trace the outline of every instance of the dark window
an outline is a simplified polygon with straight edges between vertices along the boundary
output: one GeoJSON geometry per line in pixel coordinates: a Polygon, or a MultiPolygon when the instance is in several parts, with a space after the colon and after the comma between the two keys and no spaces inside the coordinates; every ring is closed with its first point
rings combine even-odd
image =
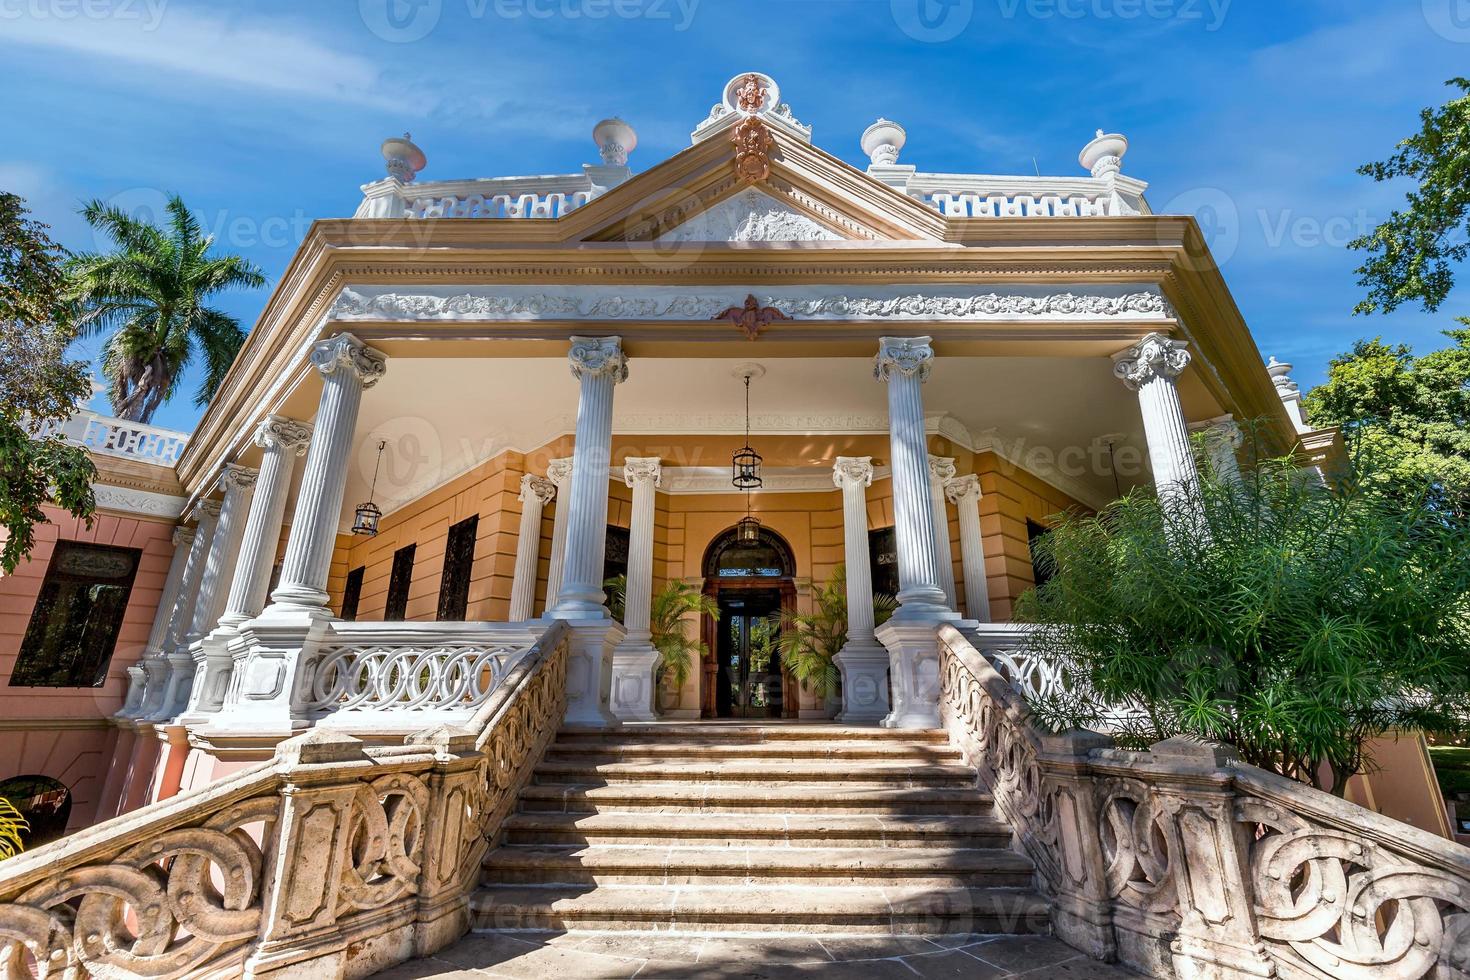
{"type": "Polygon", "coordinates": [[[141,552],[137,550],[62,540],[56,546],[9,682],[12,687],[95,687],[103,684],[131,591],[141,552]]]}
{"type": "Polygon", "coordinates": [[[896,555],[896,542],[895,529],[891,527],[869,530],[869,546],[873,595],[896,596],[900,588],[896,555]]]}
{"type": "Polygon", "coordinates": [[[341,607],[341,619],[349,621],[356,620],[366,567],[360,566],[349,571],[344,588],[341,607]]]}
{"type": "Polygon", "coordinates": [[[415,543],[395,551],[390,576],[384,618],[388,621],[400,621],[404,619],[413,569],[416,547],[415,543]]]}
{"type": "Polygon", "coordinates": [[[1027,535],[1033,570],[1033,576],[1035,583],[1038,587],[1044,585],[1052,577],[1052,569],[1039,566],[1037,559],[1037,550],[1039,542],[1050,532],[1048,528],[1034,521],[1027,519],[1027,535]]]}
{"type": "Polygon", "coordinates": [[[28,827],[20,833],[25,848],[30,849],[52,841],[64,835],[72,807],[72,799],[69,789],[56,779],[42,775],[27,775],[10,778],[0,783],[0,798],[7,799],[26,820],[28,827]]]}
{"type": "Polygon", "coordinates": [[[606,545],[603,576],[605,580],[627,574],[630,542],[630,531],[626,528],[608,525],[606,535],[606,545]]]}
{"type": "Polygon", "coordinates": [[[478,514],[451,526],[448,533],[438,604],[437,619],[443,621],[461,621],[465,618],[477,536],[478,514]]]}

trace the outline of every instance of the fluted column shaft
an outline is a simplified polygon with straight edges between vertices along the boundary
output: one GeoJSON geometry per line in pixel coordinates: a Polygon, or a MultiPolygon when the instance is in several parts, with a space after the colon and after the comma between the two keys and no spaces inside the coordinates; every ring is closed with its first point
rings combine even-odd
{"type": "Polygon", "coordinates": [[[894,502],[900,609],[895,619],[926,618],[946,611],[945,594],[938,583],[933,508],[921,386],[929,374],[933,353],[928,337],[914,338],[882,338],[875,366],[875,378],[887,383],[892,463],[892,486],[894,502]]]}
{"type": "Polygon", "coordinates": [[[1186,343],[1156,333],[1147,336],[1137,344],[1114,356],[1116,376],[1137,393],[1157,492],[1163,499],[1182,491],[1191,491],[1198,486],[1198,473],[1190,443],[1188,429],[1175,381],[1190,362],[1186,343]]]}
{"type": "Polygon", "coordinates": [[[234,464],[226,464],[220,480],[224,493],[194,607],[194,616],[189,632],[189,639],[192,644],[213,629],[223,613],[232,573],[235,567],[252,491],[259,471],[234,464]]]}
{"type": "Polygon", "coordinates": [[[144,699],[137,713],[137,717],[148,718],[162,706],[167,687],[169,665],[165,655],[170,629],[181,603],[186,571],[196,533],[194,529],[186,527],[175,527],[172,537],[174,550],[146,647],[140,663],[144,673],[144,699]]]}
{"type": "Polygon", "coordinates": [[[554,485],[556,504],[553,520],[552,544],[549,564],[547,586],[543,612],[550,612],[555,606],[559,595],[566,550],[567,514],[570,508],[570,492],[573,462],[571,457],[552,460],[548,466],[547,479],[554,485]]]}
{"type": "Polygon", "coordinates": [[[871,485],[873,471],[871,457],[837,457],[834,466],[834,483],[841,489],[843,504],[845,573],[848,622],[847,644],[873,643],[874,617],[865,489],[871,485]]]}
{"type": "Polygon", "coordinates": [[[521,490],[518,498],[522,505],[518,532],[516,554],[510,603],[509,619],[513,622],[521,622],[531,618],[534,603],[538,564],[542,514],[545,503],[552,499],[557,490],[549,479],[531,474],[523,474],[521,481],[521,490]]]}
{"type": "Polygon", "coordinates": [[[196,524],[185,565],[177,601],[170,617],[164,648],[168,662],[166,687],[155,708],[145,716],[146,720],[164,723],[184,709],[193,681],[194,667],[187,640],[219,515],[220,503],[214,500],[203,500],[195,505],[193,514],[196,524]]]}
{"type": "Polygon", "coordinates": [[[661,479],[661,466],[659,457],[630,457],[625,461],[624,474],[625,484],[633,491],[632,498],[628,570],[626,578],[624,625],[628,632],[628,641],[647,642],[651,636],[650,629],[654,529],[655,517],[655,490],[661,479]]]}
{"type": "Polygon", "coordinates": [[[944,592],[949,608],[958,610],[956,585],[954,576],[946,500],[946,484],[956,475],[955,459],[929,455],[931,501],[934,515],[933,519],[937,583],[944,592]]]}
{"type": "Polygon", "coordinates": [[[967,618],[984,623],[992,622],[985,566],[985,553],[978,507],[982,492],[978,476],[972,474],[950,480],[946,486],[947,497],[956,506],[959,522],[962,566],[967,618]]]}
{"type": "Polygon", "coordinates": [[[598,338],[575,337],[572,341],[570,363],[573,375],[579,380],[580,389],[567,523],[567,537],[561,588],[552,616],[568,619],[601,618],[608,616],[601,581],[605,555],[613,397],[614,387],[628,376],[618,337],[598,338]]]}
{"type": "Polygon", "coordinates": [[[375,384],[386,371],[386,357],[345,332],[315,345],[310,360],[324,379],[312,441],[307,457],[286,549],[280,582],[271,597],[274,605],[325,615],[329,598],[326,589],[332,553],[343,503],[350,454],[363,390],[375,384]]]}
{"type": "Polygon", "coordinates": [[[1191,427],[1191,431],[1202,432],[1205,450],[1215,475],[1219,480],[1238,485],[1243,482],[1237,453],[1244,442],[1244,434],[1239,424],[1227,416],[1191,427]]]}
{"type": "Polygon", "coordinates": [[[262,421],[254,437],[255,444],[262,448],[262,458],[254,496],[243,530],[238,561],[220,625],[232,629],[262,612],[267,597],[271,572],[282,527],[294,460],[305,451],[311,430],[309,426],[293,420],[271,415],[262,421]]]}

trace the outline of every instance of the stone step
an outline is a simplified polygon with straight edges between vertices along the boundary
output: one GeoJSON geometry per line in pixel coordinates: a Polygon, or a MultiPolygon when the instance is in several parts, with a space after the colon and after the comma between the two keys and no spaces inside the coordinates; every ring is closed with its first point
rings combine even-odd
{"type": "Polygon", "coordinates": [[[657,723],[630,723],[614,728],[567,726],[558,731],[557,742],[571,741],[631,744],[638,742],[690,741],[729,743],[812,741],[831,743],[846,740],[907,742],[914,744],[948,744],[948,734],[940,729],[889,729],[828,724],[715,722],[689,724],[657,723]]]}
{"type": "Polygon", "coordinates": [[[709,741],[677,740],[637,742],[586,742],[574,741],[553,743],[545,758],[556,761],[697,761],[742,762],[779,761],[783,762],[810,761],[866,762],[870,760],[916,763],[962,763],[963,757],[958,749],[948,745],[871,740],[856,740],[833,743],[806,741],[731,743],[709,741]]]}
{"type": "Polygon", "coordinates": [[[632,782],[716,782],[768,785],[796,782],[809,783],[830,781],[851,782],[856,775],[864,782],[900,787],[941,786],[960,788],[973,786],[976,781],[974,771],[958,763],[919,763],[867,760],[859,767],[836,765],[829,761],[763,762],[664,761],[650,760],[602,763],[548,759],[536,767],[532,780],[538,784],[607,785],[632,782]]]}
{"type": "Polygon", "coordinates": [[[666,813],[645,811],[632,813],[566,813],[524,812],[512,814],[504,824],[507,845],[576,846],[607,844],[657,844],[688,843],[700,846],[760,846],[774,848],[866,847],[875,848],[945,847],[1008,848],[1012,834],[1008,824],[991,816],[893,816],[829,813],[808,814],[666,813]]]}
{"type": "Polygon", "coordinates": [[[766,784],[674,782],[621,782],[603,785],[533,783],[522,790],[520,810],[527,812],[604,813],[655,811],[670,813],[738,812],[817,814],[826,813],[889,815],[918,815],[929,814],[982,815],[989,812],[993,802],[989,795],[974,789],[926,785],[911,788],[886,784],[847,782],[766,784]]]}
{"type": "Polygon", "coordinates": [[[1008,850],[937,848],[824,848],[645,846],[620,844],[567,848],[515,846],[498,847],[487,855],[482,864],[485,884],[636,884],[694,886],[725,884],[784,884],[853,885],[892,883],[914,886],[947,887],[957,885],[1025,888],[1031,884],[1033,866],[1024,856],[1008,850]]]}
{"type": "Polygon", "coordinates": [[[764,934],[804,933],[902,935],[1049,933],[1048,906],[1042,898],[1027,889],[893,884],[852,886],[741,884],[697,886],[625,885],[481,886],[471,898],[473,928],[478,931],[513,930],[599,930],[679,932],[756,932],[764,934]]]}

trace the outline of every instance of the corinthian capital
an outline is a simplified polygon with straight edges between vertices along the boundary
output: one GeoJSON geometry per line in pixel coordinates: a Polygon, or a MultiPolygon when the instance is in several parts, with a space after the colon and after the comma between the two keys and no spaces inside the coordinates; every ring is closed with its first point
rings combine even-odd
{"type": "Polygon", "coordinates": [[[872,457],[846,457],[838,456],[834,462],[833,473],[834,485],[844,490],[853,487],[871,487],[873,475],[872,457]]]}
{"type": "Polygon", "coordinates": [[[943,486],[956,475],[955,458],[940,457],[930,454],[928,460],[931,478],[936,484],[943,486]]]}
{"type": "Polygon", "coordinates": [[[299,421],[275,415],[268,415],[260,423],[254,436],[254,443],[262,449],[278,451],[300,456],[306,449],[312,430],[311,426],[299,421]]]}
{"type": "Polygon", "coordinates": [[[365,388],[372,387],[386,372],[386,355],[367,345],[351,334],[344,332],[318,342],[313,346],[310,358],[312,364],[324,376],[331,376],[340,371],[348,371],[365,388]]]}
{"type": "Polygon", "coordinates": [[[628,376],[626,358],[621,349],[621,339],[617,337],[572,337],[569,355],[570,366],[573,376],[579,380],[586,376],[611,375],[615,384],[626,380],[628,376]]]}
{"type": "Polygon", "coordinates": [[[625,461],[624,474],[625,484],[631,489],[636,483],[651,481],[654,487],[659,486],[661,481],[661,459],[657,457],[628,457],[625,461]]]}
{"type": "Polygon", "coordinates": [[[188,515],[198,523],[206,518],[217,518],[221,510],[221,501],[215,499],[205,498],[196,502],[188,515]]]}
{"type": "Polygon", "coordinates": [[[893,372],[905,377],[916,377],[922,382],[928,379],[934,356],[930,336],[910,338],[881,338],[879,351],[875,360],[874,375],[877,380],[888,382],[893,372]]]}
{"type": "Polygon", "coordinates": [[[964,476],[951,479],[945,484],[945,492],[948,500],[957,506],[967,502],[978,502],[983,494],[978,476],[974,474],[964,476]]]}
{"type": "Polygon", "coordinates": [[[564,488],[570,480],[573,472],[574,461],[572,457],[552,459],[547,467],[547,478],[559,489],[564,488]]]}
{"type": "Polygon", "coordinates": [[[225,464],[221,471],[219,479],[219,487],[227,493],[234,491],[238,492],[248,490],[254,486],[258,477],[258,470],[235,464],[225,464]]]}
{"type": "Polygon", "coordinates": [[[172,543],[176,549],[185,548],[191,546],[196,533],[194,528],[183,526],[178,526],[174,528],[172,536],[172,543]]]}
{"type": "Polygon", "coordinates": [[[1146,336],[1136,344],[1114,356],[1114,374],[1131,390],[1135,391],[1156,378],[1174,380],[1184,371],[1191,359],[1186,343],[1158,333],[1153,333],[1146,336]]]}
{"type": "Polygon", "coordinates": [[[530,474],[524,474],[521,480],[521,489],[518,499],[524,503],[528,501],[533,497],[539,499],[542,505],[550,502],[556,495],[556,487],[550,479],[530,474]]]}

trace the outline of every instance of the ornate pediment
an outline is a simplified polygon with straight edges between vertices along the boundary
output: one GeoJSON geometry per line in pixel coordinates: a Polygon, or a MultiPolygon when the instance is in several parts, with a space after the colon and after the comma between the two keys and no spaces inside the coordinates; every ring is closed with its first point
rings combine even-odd
{"type": "Polygon", "coordinates": [[[755,188],[748,188],[720,202],[657,236],[655,242],[670,243],[701,241],[734,242],[841,241],[844,237],[791,205],[755,188]]]}

